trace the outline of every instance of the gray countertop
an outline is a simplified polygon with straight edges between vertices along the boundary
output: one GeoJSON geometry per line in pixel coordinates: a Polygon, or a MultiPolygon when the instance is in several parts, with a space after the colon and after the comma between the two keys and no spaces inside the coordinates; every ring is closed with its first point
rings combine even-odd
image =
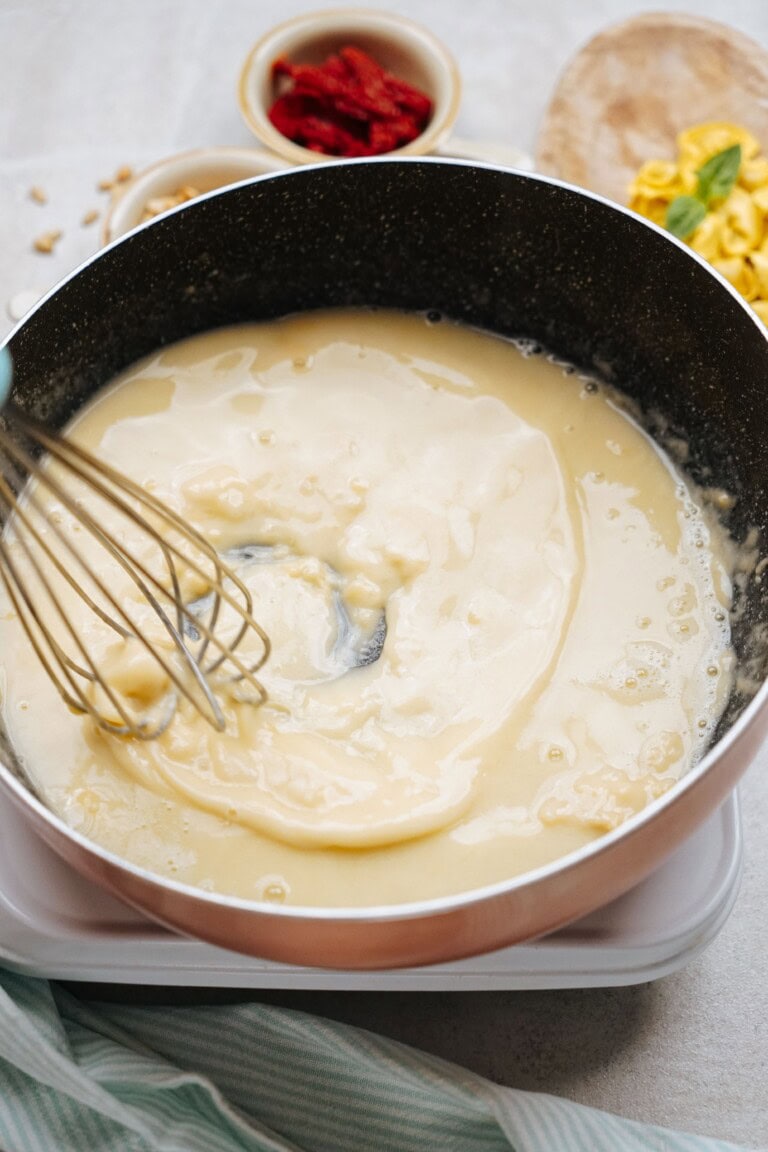
{"type": "MultiPolygon", "coordinates": [[[[766,884],[768,873],[768,779],[754,770],[744,780],[745,872],[736,908],[715,942],[685,969],[652,985],[604,990],[510,993],[269,993],[270,1000],[312,1010],[379,1031],[452,1059],[505,1084],[554,1093],[638,1119],[721,1137],[755,1148],[768,1146],[768,988],[766,884]]],[[[0,0],[0,310],[20,290],[44,291],[97,247],[97,232],[79,226],[85,210],[101,202],[94,184],[123,164],[142,165],[171,152],[205,143],[251,144],[234,102],[235,78],[248,47],[269,25],[314,5],[308,0],[109,0],[38,0],[22,5],[0,0]],[[65,231],[54,257],[31,253],[31,238],[49,227],[65,231]],[[29,201],[28,188],[35,183],[45,187],[50,201],[44,208],[29,201]]],[[[541,0],[535,5],[513,0],[395,0],[385,5],[430,25],[456,54],[465,82],[458,134],[500,140],[530,151],[556,74],[580,45],[601,28],[640,10],[675,10],[676,5],[659,2],[633,4],[625,0],[541,0]]],[[[687,10],[729,23],[768,43],[768,9],[764,0],[700,1],[687,10]]],[[[11,326],[3,316],[0,332],[11,326]]]]}

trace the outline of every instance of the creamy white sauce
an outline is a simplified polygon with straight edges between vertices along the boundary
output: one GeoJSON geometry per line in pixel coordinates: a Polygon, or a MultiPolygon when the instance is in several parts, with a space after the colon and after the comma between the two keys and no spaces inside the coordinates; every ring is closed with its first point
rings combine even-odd
{"type": "MultiPolygon", "coordinates": [[[[9,609],[0,621],[4,716],[14,745],[45,797],[73,826],[140,865],[213,890],[301,904],[374,905],[445,894],[505,878],[547,862],[616,826],[675,783],[704,749],[730,690],[727,548],[670,462],[608,392],[492,336],[399,314],[325,313],[210,333],[165,350],[124,374],[77,417],[71,435],[177,509],[221,550],[248,544],[269,545],[274,551],[238,569],[254,595],[255,614],[272,638],[273,654],[261,675],[269,700],[260,708],[226,699],[227,732],[218,734],[186,707],[157,742],[120,741],[67,712],[30,652],[9,609]],[[381,656],[366,667],[347,669],[385,615],[387,632],[381,656]]],[[[96,628],[92,642],[110,657],[114,681],[140,699],[161,689],[145,661],[130,661],[96,628]]]]}

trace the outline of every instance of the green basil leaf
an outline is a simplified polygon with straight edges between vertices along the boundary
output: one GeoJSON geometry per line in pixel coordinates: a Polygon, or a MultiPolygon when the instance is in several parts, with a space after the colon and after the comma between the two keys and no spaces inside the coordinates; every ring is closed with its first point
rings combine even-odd
{"type": "Polygon", "coordinates": [[[698,177],[697,197],[708,206],[712,200],[725,198],[730,193],[737,179],[741,162],[741,144],[736,144],[711,157],[697,173],[698,177]]]}
{"type": "Polygon", "coordinates": [[[680,239],[685,239],[696,229],[706,216],[706,205],[700,200],[691,196],[684,195],[676,198],[669,205],[667,212],[665,224],[667,230],[680,239]]]}

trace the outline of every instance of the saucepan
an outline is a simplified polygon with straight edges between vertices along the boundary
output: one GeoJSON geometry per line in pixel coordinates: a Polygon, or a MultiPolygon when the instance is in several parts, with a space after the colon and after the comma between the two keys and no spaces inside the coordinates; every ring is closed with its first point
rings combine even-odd
{"type": "MultiPolygon", "coordinates": [[[[63,424],[91,394],[127,365],[167,343],[214,327],[327,307],[379,306],[414,311],[437,310],[448,318],[507,336],[526,336],[580,368],[620,384],[647,414],[691,444],[689,470],[695,482],[723,487],[736,499],[728,524],[735,538],[761,539],[768,524],[768,335],[743,301],[696,256],[658,229],[603,199],[549,179],[483,165],[436,159],[382,159],[316,166],[263,177],[205,197],[131,233],[88,262],[50,294],[10,336],[18,401],[55,427],[63,424]]],[[[218,945],[290,963],[354,969],[399,966],[451,960],[538,936],[586,914],[638,883],[721,804],[751,761],[767,733],[768,606],[758,568],[739,577],[733,630],[741,675],[708,753],[677,785],[619,828],[553,864],[480,890],[400,906],[345,909],[278,906],[211,894],[152,874],[111,854],[64,824],[37,796],[5,735],[0,736],[0,785],[22,820],[78,871],[162,923],[218,945]]]]}

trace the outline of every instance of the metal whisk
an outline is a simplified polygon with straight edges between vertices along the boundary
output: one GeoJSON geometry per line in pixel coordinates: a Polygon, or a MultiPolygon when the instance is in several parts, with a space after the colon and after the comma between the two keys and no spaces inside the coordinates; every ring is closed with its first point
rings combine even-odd
{"type": "MultiPolygon", "coordinates": [[[[68,706],[111,734],[147,740],[159,736],[168,726],[183,698],[219,731],[226,726],[220,696],[227,694],[259,704],[267,697],[257,675],[271,652],[268,636],[253,617],[250,590],[204,537],[150,492],[64,437],[46,430],[11,401],[5,405],[0,421],[0,574],[12,605],[40,661],[68,706]],[[105,635],[120,651],[127,646],[142,668],[142,684],[153,686],[150,695],[133,694],[111,673],[109,660],[94,651],[94,636],[103,649],[105,635]]],[[[8,362],[0,352],[0,408],[9,382],[8,362]]]]}

